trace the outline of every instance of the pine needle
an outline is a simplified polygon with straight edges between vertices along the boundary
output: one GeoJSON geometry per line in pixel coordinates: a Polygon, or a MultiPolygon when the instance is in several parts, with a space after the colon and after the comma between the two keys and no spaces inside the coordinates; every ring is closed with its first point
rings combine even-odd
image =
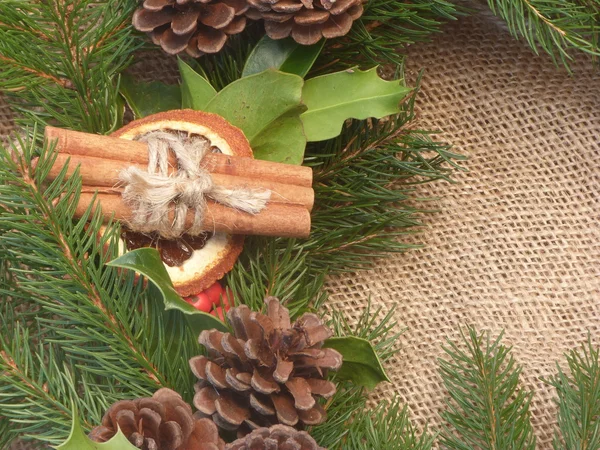
{"type": "Polygon", "coordinates": [[[466,333],[461,329],[462,341],[458,344],[451,342],[444,349],[449,359],[440,359],[440,372],[449,396],[442,418],[447,422],[441,434],[441,444],[450,449],[512,450],[534,450],[536,441],[531,423],[530,405],[532,394],[519,386],[519,378],[521,370],[510,353],[510,349],[501,344],[502,334],[493,342],[487,334],[478,334],[474,328],[468,328],[466,333]]]}
{"type": "Polygon", "coordinates": [[[570,374],[565,373],[557,364],[558,373],[546,382],[557,389],[558,419],[559,430],[556,434],[554,441],[554,450],[596,450],[600,448],[600,349],[593,346],[590,335],[586,344],[582,344],[580,348],[569,352],[566,356],[570,374]]]}
{"type": "Polygon", "coordinates": [[[537,54],[540,49],[550,55],[555,63],[563,63],[567,68],[572,57],[569,50],[575,49],[593,55],[600,55],[600,0],[563,0],[559,1],[537,0],[488,0],[488,4],[494,13],[505,20],[512,35],[523,38],[537,54]]]}

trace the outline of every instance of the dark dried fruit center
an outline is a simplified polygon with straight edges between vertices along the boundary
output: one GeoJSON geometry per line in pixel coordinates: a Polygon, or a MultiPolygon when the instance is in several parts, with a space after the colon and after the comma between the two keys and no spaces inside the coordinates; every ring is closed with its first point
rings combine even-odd
{"type": "Polygon", "coordinates": [[[202,233],[196,236],[184,235],[177,239],[171,240],[162,238],[157,234],[144,234],[132,231],[128,229],[123,229],[121,236],[125,243],[127,249],[132,250],[144,247],[151,247],[155,248],[159,251],[162,261],[170,267],[178,267],[184,264],[192,255],[194,251],[199,250],[205,247],[206,243],[214,234],[209,232],[202,233]]]}

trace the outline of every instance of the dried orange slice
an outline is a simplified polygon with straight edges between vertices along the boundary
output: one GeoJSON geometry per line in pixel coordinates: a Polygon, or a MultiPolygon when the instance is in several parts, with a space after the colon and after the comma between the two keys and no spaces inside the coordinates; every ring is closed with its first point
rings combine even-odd
{"type": "MultiPolygon", "coordinates": [[[[164,131],[185,132],[192,136],[201,136],[209,140],[213,150],[224,154],[245,157],[253,157],[252,150],[243,132],[218,115],[192,110],[176,110],[153,115],[134,121],[112,134],[112,136],[130,140],[136,139],[150,132],[159,130],[164,131]]],[[[202,248],[193,251],[190,257],[179,265],[164,264],[179,295],[186,296],[200,292],[207,288],[230,271],[242,250],[244,240],[243,236],[217,232],[209,236],[202,248]]],[[[122,237],[120,244],[122,251],[126,251],[125,241],[122,237]]]]}

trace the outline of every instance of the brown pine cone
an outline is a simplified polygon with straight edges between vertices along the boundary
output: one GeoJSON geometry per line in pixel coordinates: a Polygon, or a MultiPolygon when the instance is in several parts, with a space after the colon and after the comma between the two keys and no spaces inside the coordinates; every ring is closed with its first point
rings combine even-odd
{"type": "Polygon", "coordinates": [[[135,11],[133,18],[133,25],[137,30],[149,33],[154,43],[161,46],[166,53],[177,54],[185,51],[193,57],[219,52],[225,44],[229,35],[237,34],[244,30],[246,25],[246,19],[244,15],[248,8],[247,0],[145,0],[140,8],[135,11]]]}
{"type": "Polygon", "coordinates": [[[354,21],[361,17],[363,13],[363,8],[361,0],[248,0],[250,8],[245,15],[254,20],[264,19],[266,34],[273,39],[281,39],[291,36],[298,43],[304,45],[311,45],[317,43],[322,37],[329,38],[341,37],[347,34],[350,30],[354,21]]]}
{"type": "Polygon", "coordinates": [[[281,450],[327,450],[319,446],[313,438],[307,433],[303,431],[298,431],[293,428],[282,425],[275,425],[270,428],[260,428],[255,430],[250,434],[231,443],[226,445],[226,450],[249,450],[258,449],[281,450]]]}
{"type": "Polygon", "coordinates": [[[184,402],[179,394],[167,388],[163,388],[156,392],[152,398],[146,398],[120,401],[112,405],[107,411],[102,420],[102,425],[93,429],[89,436],[91,440],[100,443],[109,441],[120,429],[132,444],[139,449],[148,450],[222,450],[226,447],[224,441],[219,438],[218,429],[212,421],[204,418],[195,418],[192,413],[192,408],[184,402]]]}
{"type": "Polygon", "coordinates": [[[223,429],[243,431],[247,428],[254,429],[279,423],[291,426],[299,424],[314,425],[324,422],[326,414],[315,397],[329,398],[336,392],[335,384],[325,379],[328,369],[338,370],[342,363],[342,355],[335,350],[322,347],[323,342],[333,334],[315,314],[306,313],[291,325],[289,312],[274,296],[265,300],[268,311],[266,315],[252,311],[244,305],[231,309],[227,316],[235,334],[204,330],[198,341],[208,349],[209,357],[200,356],[190,359],[191,370],[199,379],[194,404],[203,415],[212,417],[216,424],[223,429]]]}

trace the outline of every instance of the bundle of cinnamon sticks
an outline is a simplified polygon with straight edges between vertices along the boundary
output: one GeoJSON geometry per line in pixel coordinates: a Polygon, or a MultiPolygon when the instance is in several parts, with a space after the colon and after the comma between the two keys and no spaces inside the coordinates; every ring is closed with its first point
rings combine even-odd
{"type": "MultiPolygon", "coordinates": [[[[204,168],[210,172],[214,184],[230,188],[240,187],[269,189],[273,194],[266,208],[258,214],[249,214],[208,200],[202,227],[207,231],[285,237],[307,237],[310,232],[310,215],[314,202],[314,192],[312,188],[312,170],[306,167],[284,164],[214,153],[209,153],[202,162],[204,168]]],[[[111,218],[127,222],[131,217],[131,210],[120,197],[124,187],[119,186],[119,173],[127,167],[135,166],[145,170],[148,164],[148,149],[145,143],[118,138],[84,133],[51,127],[46,127],[45,138],[51,143],[55,142],[56,160],[49,174],[49,179],[56,179],[68,161],[67,177],[72,175],[78,167],[83,183],[82,193],[76,209],[76,217],[82,217],[95,196],[106,220],[111,218]]],[[[194,211],[189,211],[185,225],[191,227],[194,219],[194,211]]],[[[177,172],[177,163],[174,156],[169,162],[173,173],[177,172]]]]}

